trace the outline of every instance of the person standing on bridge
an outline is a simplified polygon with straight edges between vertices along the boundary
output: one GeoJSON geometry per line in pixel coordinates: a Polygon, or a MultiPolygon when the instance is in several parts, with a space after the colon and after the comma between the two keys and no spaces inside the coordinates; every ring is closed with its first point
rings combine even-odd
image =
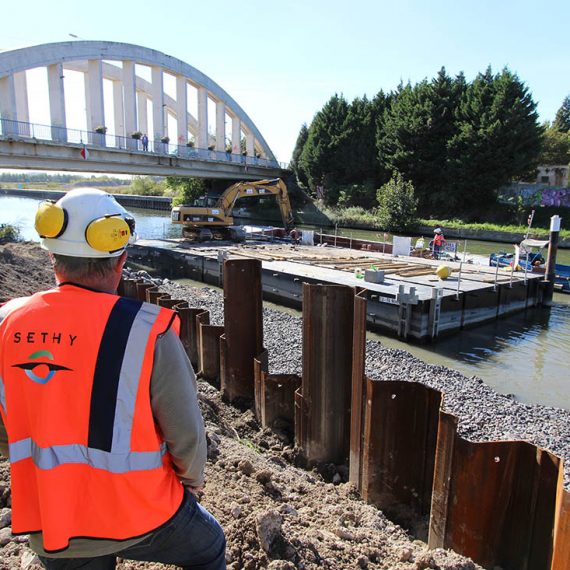
{"type": "Polygon", "coordinates": [[[197,501],[195,495],[203,486],[206,445],[204,426],[197,399],[196,378],[178,336],[179,320],[174,311],[116,295],[126,257],[125,247],[134,238],[134,219],[107,193],[93,189],[76,189],[56,202],[42,202],[36,216],[36,228],[52,260],[57,287],[0,305],[0,451],[10,459],[13,534],[30,534],[30,545],[47,569],[97,568],[114,569],[117,557],[212,570],[225,569],[225,538],[219,523],[197,501]]]}

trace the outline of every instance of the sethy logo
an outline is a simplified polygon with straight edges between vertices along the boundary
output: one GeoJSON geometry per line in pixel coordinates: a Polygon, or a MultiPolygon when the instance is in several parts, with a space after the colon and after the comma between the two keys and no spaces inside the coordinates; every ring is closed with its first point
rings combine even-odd
{"type": "Polygon", "coordinates": [[[39,350],[29,355],[28,358],[31,361],[18,364],[14,364],[13,367],[20,368],[24,370],[28,378],[33,381],[40,384],[45,384],[51,380],[59,370],[64,370],[68,371],[73,370],[67,367],[43,360],[38,360],[42,358],[46,358],[50,361],[54,361],[54,356],[47,350],[39,350]]]}

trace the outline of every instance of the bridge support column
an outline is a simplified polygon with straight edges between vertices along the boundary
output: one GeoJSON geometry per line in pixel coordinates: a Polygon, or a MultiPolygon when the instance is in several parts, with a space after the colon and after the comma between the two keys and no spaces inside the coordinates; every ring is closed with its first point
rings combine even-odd
{"type": "Polygon", "coordinates": [[[251,133],[247,133],[246,136],[246,146],[247,156],[255,156],[254,137],[252,133],[251,133]]]}
{"type": "Polygon", "coordinates": [[[113,81],[113,100],[115,145],[119,148],[125,148],[126,146],[120,137],[124,136],[125,132],[124,107],[123,100],[123,85],[121,81],[113,81]]]}
{"type": "Polygon", "coordinates": [[[154,150],[156,151],[161,148],[161,137],[166,136],[165,126],[164,93],[162,68],[155,66],[151,67],[152,85],[153,119],[154,138],[154,150]]]}
{"type": "Polygon", "coordinates": [[[48,82],[48,91],[49,99],[52,140],[63,143],[67,142],[66,117],[64,90],[64,71],[63,64],[59,63],[47,66],[48,82]]]}
{"type": "Polygon", "coordinates": [[[146,94],[141,91],[137,91],[137,106],[138,126],[138,130],[143,133],[148,135],[148,119],[147,98],[146,94]]]}
{"type": "Polygon", "coordinates": [[[15,92],[14,75],[10,75],[5,77],[0,78],[0,111],[2,134],[6,135],[13,134],[17,135],[18,134],[16,97],[15,92]]]}
{"type": "Polygon", "coordinates": [[[16,99],[17,117],[18,122],[28,124],[19,124],[19,134],[26,136],[30,136],[29,113],[29,109],[27,93],[27,79],[25,71],[14,74],[14,83],[16,99]]]}
{"type": "Polygon", "coordinates": [[[124,135],[127,141],[127,149],[137,150],[137,140],[131,138],[132,133],[136,131],[137,119],[136,96],[136,82],[135,65],[134,61],[123,61],[123,78],[122,82],[123,86],[124,108],[124,135]]]}
{"type": "Polygon", "coordinates": [[[234,116],[232,119],[232,154],[241,154],[241,122],[238,117],[234,116]]]}
{"type": "MultiPolygon", "coordinates": [[[[102,60],[88,60],[88,66],[86,88],[87,118],[87,127],[89,131],[93,131],[100,126],[105,126],[103,86],[102,60]]],[[[91,142],[96,145],[101,146],[105,146],[105,134],[101,134],[95,133],[91,142]]]]}
{"type": "Polygon", "coordinates": [[[208,96],[206,88],[202,87],[199,87],[198,92],[198,137],[197,144],[198,148],[207,149],[208,147],[208,96]]]}
{"type": "Polygon", "coordinates": [[[225,115],[226,113],[225,108],[225,104],[221,101],[216,102],[216,150],[221,152],[225,151],[225,115]]]}
{"type": "Polygon", "coordinates": [[[184,146],[188,141],[188,109],[187,86],[186,78],[183,76],[176,76],[176,105],[177,127],[177,144],[184,146]]]}

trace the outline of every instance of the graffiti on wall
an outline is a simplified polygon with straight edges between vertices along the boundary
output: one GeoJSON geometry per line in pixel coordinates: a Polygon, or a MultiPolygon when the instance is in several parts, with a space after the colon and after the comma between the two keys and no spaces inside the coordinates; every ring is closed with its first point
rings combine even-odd
{"type": "Polygon", "coordinates": [[[503,203],[515,203],[519,197],[522,199],[522,205],[527,206],[561,207],[570,208],[570,188],[554,187],[548,187],[535,184],[514,184],[501,190],[499,194],[499,201],[503,203]]]}

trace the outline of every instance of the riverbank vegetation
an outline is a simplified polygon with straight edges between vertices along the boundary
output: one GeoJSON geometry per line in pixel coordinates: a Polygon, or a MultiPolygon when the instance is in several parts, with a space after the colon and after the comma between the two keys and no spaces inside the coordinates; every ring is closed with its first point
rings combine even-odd
{"type": "Polygon", "coordinates": [[[0,245],[8,242],[18,241],[20,237],[20,231],[18,227],[11,224],[0,224],[0,245]]]}
{"type": "Polygon", "coordinates": [[[457,77],[450,77],[443,67],[431,81],[426,79],[416,84],[400,84],[395,91],[387,93],[381,91],[370,100],[365,96],[349,102],[341,95],[335,94],[315,116],[310,125],[303,125],[299,133],[291,164],[300,185],[329,208],[360,207],[367,211],[379,206],[377,190],[387,183],[397,172],[413,185],[419,213],[430,218],[460,218],[466,222],[503,224],[515,219],[517,204],[507,210],[496,207],[499,190],[511,181],[534,180],[537,166],[544,157],[569,162],[569,129],[561,112],[552,126],[539,125],[536,104],[524,83],[507,68],[495,74],[490,67],[469,83],[461,72],[457,77]]]}
{"type": "MultiPolygon", "coordinates": [[[[517,234],[526,234],[528,227],[524,224],[501,224],[486,222],[477,223],[473,222],[469,223],[459,219],[433,218],[415,218],[414,223],[409,225],[404,229],[395,229],[391,230],[380,222],[377,212],[354,206],[346,208],[329,207],[323,205],[322,212],[330,221],[332,225],[345,228],[355,228],[365,230],[388,231],[407,231],[414,234],[425,234],[427,228],[441,227],[445,230],[451,229],[464,230],[476,230],[494,232],[505,232],[517,234]]],[[[533,224],[529,236],[547,239],[549,234],[549,224],[545,222],[540,225],[533,224]]],[[[563,239],[570,239],[570,229],[561,228],[559,236],[563,239]]]]}

